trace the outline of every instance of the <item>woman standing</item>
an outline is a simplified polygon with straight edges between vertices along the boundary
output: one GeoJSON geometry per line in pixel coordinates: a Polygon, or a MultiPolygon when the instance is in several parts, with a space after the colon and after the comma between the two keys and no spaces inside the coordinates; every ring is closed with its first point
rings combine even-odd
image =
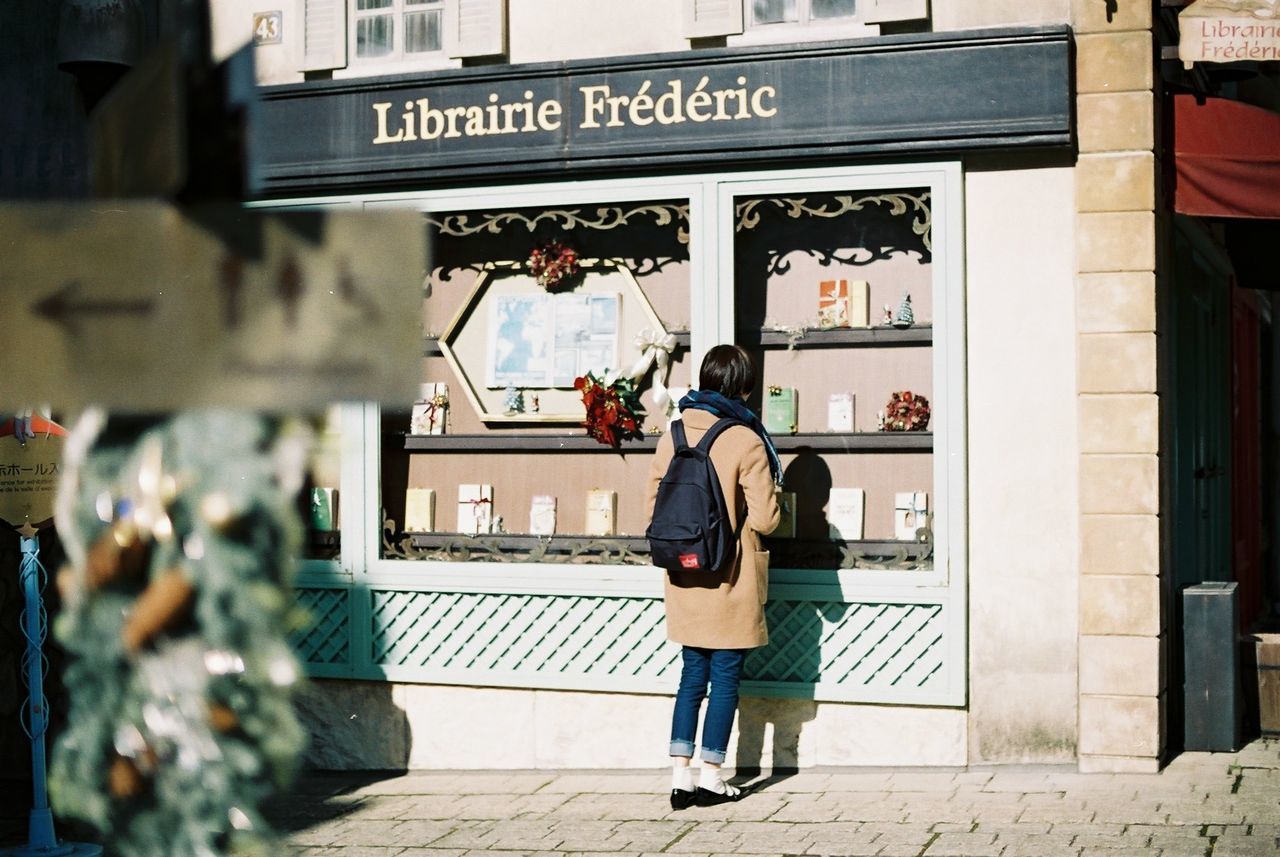
{"type": "MultiPolygon", "coordinates": [[[[669,754],[673,759],[672,808],[683,809],[694,803],[703,806],[738,800],[744,792],[722,780],[721,772],[738,703],[738,690],[743,663],[749,650],[769,642],[764,612],[768,588],[768,552],[762,551],[758,535],[773,532],[780,520],[775,489],[781,478],[781,467],[773,445],[759,420],[743,401],[755,387],[755,371],[748,354],[738,345],[717,345],[708,352],[700,368],[699,388],[678,403],[689,446],[695,445],[720,418],[729,417],[743,424],[727,428],[712,444],[710,455],[738,540],[734,562],[719,572],[678,570],[669,572],[665,584],[665,604],[669,639],[682,645],[683,670],[675,701],[669,754]],[[701,768],[696,784],[690,763],[694,749],[699,709],[704,698],[709,699],[702,727],[701,768]]],[[[650,470],[646,509],[651,520],[660,481],[673,458],[674,446],[670,431],[660,439],[650,470]]]]}

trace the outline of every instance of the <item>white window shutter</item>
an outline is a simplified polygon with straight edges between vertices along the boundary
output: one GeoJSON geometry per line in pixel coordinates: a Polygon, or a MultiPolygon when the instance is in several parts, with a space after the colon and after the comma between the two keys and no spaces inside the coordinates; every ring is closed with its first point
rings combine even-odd
{"type": "Polygon", "coordinates": [[[445,50],[449,56],[455,58],[492,56],[506,54],[506,28],[507,30],[506,0],[446,0],[445,8],[446,32],[445,50]]]}
{"type": "Polygon", "coordinates": [[[928,17],[928,0],[859,0],[858,6],[862,20],[867,23],[881,23],[921,19],[928,17]]]}
{"type": "Polygon", "coordinates": [[[302,6],[304,15],[302,72],[343,68],[347,65],[347,0],[303,0],[302,6]]]}
{"type": "Polygon", "coordinates": [[[689,38],[700,38],[732,35],[742,33],[744,24],[743,0],[684,0],[684,37],[689,38]]]}

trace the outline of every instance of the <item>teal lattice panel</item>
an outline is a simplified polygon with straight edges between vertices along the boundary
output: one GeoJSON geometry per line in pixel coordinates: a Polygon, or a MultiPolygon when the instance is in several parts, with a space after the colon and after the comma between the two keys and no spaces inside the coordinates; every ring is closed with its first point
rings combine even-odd
{"type": "MultiPolygon", "coordinates": [[[[370,636],[372,665],[397,679],[514,686],[655,691],[673,691],[679,675],[679,647],[666,641],[663,607],[659,599],[628,596],[460,593],[379,589],[371,592],[370,636]]],[[[884,701],[937,693],[946,683],[948,650],[941,604],[842,603],[826,601],[788,600],[770,602],[767,608],[772,644],[749,655],[745,677],[754,693],[884,701]]]]}
{"type": "Polygon", "coordinates": [[[611,685],[677,680],[679,650],[665,641],[663,604],[651,598],[556,595],[423,592],[376,590],[372,592],[371,637],[373,662],[380,666],[421,670],[425,674],[474,675],[476,683],[484,683],[484,677],[526,678],[536,685],[548,678],[563,686],[566,680],[581,679],[583,689],[595,689],[593,682],[605,680],[611,685]]]}
{"type": "Polygon", "coordinates": [[[928,692],[942,679],[947,654],[941,604],[836,603],[824,601],[771,601],[766,608],[771,645],[753,651],[744,665],[744,678],[753,681],[818,687],[865,690],[882,697],[892,695],[893,691],[928,692]]]}
{"type": "Polygon", "coordinates": [[[309,666],[317,665],[328,666],[349,665],[351,657],[350,636],[350,591],[346,589],[316,588],[295,590],[298,606],[307,613],[308,624],[292,636],[292,641],[299,658],[309,666]]]}

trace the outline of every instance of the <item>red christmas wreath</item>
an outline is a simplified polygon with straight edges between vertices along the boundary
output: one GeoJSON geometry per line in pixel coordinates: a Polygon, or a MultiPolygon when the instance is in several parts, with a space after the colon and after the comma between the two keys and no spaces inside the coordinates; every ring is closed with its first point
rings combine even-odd
{"type": "Polygon", "coordinates": [[[928,400],[923,396],[907,391],[893,392],[886,407],[883,431],[926,431],[931,413],[928,400]]]}
{"type": "Polygon", "coordinates": [[[534,247],[525,263],[541,288],[551,291],[563,286],[567,286],[580,271],[578,255],[576,251],[558,241],[549,241],[534,247]]]}

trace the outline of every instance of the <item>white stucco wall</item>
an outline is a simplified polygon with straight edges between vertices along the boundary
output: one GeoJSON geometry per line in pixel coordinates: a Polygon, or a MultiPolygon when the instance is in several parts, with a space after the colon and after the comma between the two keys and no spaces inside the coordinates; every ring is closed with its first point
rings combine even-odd
{"type": "Polygon", "coordinates": [[[970,760],[974,762],[1066,761],[1075,757],[1077,678],[1078,507],[1074,263],[1074,169],[966,172],[967,325],[969,406],[970,760]]]}
{"type": "Polygon", "coordinates": [[[220,61],[251,41],[253,36],[253,16],[255,12],[280,11],[282,16],[282,43],[261,45],[254,49],[255,74],[261,84],[276,84],[300,82],[305,78],[299,70],[303,28],[302,4],[300,0],[210,0],[210,16],[213,56],[220,61]]]}
{"type": "MultiPolygon", "coordinates": [[[[1071,0],[963,0],[931,0],[932,28],[937,31],[955,30],[985,27],[1066,23],[1071,20],[1071,0]]],[[[1095,0],[1100,4],[1106,0],[1095,0]]]]}
{"type": "MultiPolygon", "coordinates": [[[[667,765],[672,696],[462,687],[316,679],[304,695],[300,711],[312,738],[307,763],[323,769],[541,769],[658,768],[667,765]]],[[[873,766],[962,766],[966,760],[966,713],[959,709],[913,708],[743,697],[731,739],[727,765],[752,767],[873,766]]]]}
{"type": "Polygon", "coordinates": [[[554,61],[687,50],[689,45],[683,34],[683,4],[682,0],[541,0],[508,0],[509,62],[514,63],[554,61]]]}

